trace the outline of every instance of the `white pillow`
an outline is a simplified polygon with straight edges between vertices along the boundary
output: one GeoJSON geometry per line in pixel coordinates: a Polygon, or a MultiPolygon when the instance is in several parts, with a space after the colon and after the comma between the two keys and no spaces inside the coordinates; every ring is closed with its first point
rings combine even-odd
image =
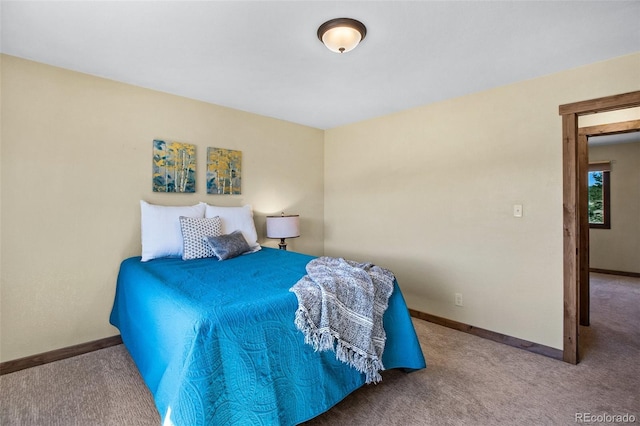
{"type": "Polygon", "coordinates": [[[169,206],[153,205],[141,200],[141,223],[142,257],[141,261],[148,261],[159,257],[176,256],[182,256],[183,250],[183,242],[179,218],[179,216],[204,218],[206,204],[202,203],[192,206],[169,206]]]}
{"type": "Polygon", "coordinates": [[[258,237],[253,218],[252,206],[248,205],[240,207],[227,207],[213,206],[206,204],[205,218],[220,217],[222,225],[222,234],[230,234],[236,230],[240,230],[247,241],[251,251],[256,251],[262,249],[257,241],[258,237]]]}

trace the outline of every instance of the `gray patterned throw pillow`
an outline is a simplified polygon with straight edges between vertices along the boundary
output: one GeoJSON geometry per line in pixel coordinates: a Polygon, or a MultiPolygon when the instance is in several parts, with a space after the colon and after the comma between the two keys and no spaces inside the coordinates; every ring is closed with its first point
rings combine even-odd
{"type": "Polygon", "coordinates": [[[236,230],[229,234],[214,236],[207,236],[205,239],[213,250],[215,254],[220,260],[224,260],[233,258],[251,250],[245,238],[240,230],[236,230]]]}
{"type": "Polygon", "coordinates": [[[212,257],[216,256],[211,246],[206,241],[205,237],[210,236],[219,236],[221,233],[221,222],[219,217],[209,218],[196,218],[180,216],[179,220],[183,238],[183,254],[182,259],[187,260],[212,257]]]}

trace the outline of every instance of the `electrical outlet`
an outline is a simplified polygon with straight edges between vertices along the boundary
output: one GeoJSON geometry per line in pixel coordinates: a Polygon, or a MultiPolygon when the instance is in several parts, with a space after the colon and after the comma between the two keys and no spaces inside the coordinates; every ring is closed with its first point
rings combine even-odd
{"type": "Polygon", "coordinates": [[[454,296],[454,302],[456,306],[463,306],[462,294],[460,293],[455,293],[454,296]]]}

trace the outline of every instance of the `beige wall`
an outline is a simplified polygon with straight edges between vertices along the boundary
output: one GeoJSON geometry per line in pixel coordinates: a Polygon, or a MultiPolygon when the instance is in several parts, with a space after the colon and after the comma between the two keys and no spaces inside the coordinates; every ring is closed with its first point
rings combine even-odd
{"type": "MultiPolygon", "coordinates": [[[[202,201],[222,205],[253,204],[259,236],[264,236],[264,216],[282,211],[301,214],[302,238],[288,241],[290,249],[318,255],[323,253],[323,131],[98,78],[2,55],[1,236],[1,360],[5,361],[118,334],[108,321],[119,263],[124,258],[140,254],[139,199],[154,203],[180,205],[202,201]],[[164,194],[151,192],[152,142],[154,138],[194,143],[197,147],[197,192],[193,194],[164,194]],[[235,196],[206,195],[205,172],[205,155],[208,145],[243,151],[243,194],[235,196]]],[[[263,241],[267,246],[278,247],[275,240],[263,241]]]]}
{"type": "Polygon", "coordinates": [[[581,116],[578,119],[578,127],[586,127],[621,122],[640,119],[640,106],[635,108],[628,108],[619,110],[603,112],[581,116]]]}
{"type": "Polygon", "coordinates": [[[373,261],[394,270],[410,308],[560,349],[563,341],[562,186],[562,135],[558,105],[640,89],[640,53],[575,69],[330,130],[325,133],[325,254],[373,261]],[[523,218],[513,217],[513,204],[523,204],[523,218]],[[454,306],[454,292],[463,294],[463,307],[454,306]]]}
{"type": "Polygon", "coordinates": [[[313,129],[1,55],[2,122],[0,176],[1,205],[0,360],[4,361],[117,334],[108,323],[118,265],[122,258],[140,254],[138,199],[165,204],[190,204],[200,200],[227,205],[253,204],[259,235],[264,235],[264,215],[282,210],[301,214],[303,237],[288,242],[293,250],[314,254],[339,255],[378,263],[394,270],[411,308],[558,348],[562,347],[562,185],[561,124],[557,105],[640,89],[640,54],[638,54],[322,132],[313,129]],[[198,146],[198,183],[196,195],[151,193],[151,142],[155,137],[192,143],[198,146]],[[208,145],[243,150],[243,195],[219,197],[205,195],[204,153],[208,145]],[[453,293],[463,293],[464,308],[453,307],[453,293]],[[524,204],[524,218],[512,216],[513,204],[524,204]]]}
{"type": "Polygon", "coordinates": [[[616,271],[640,273],[640,142],[589,147],[589,161],[611,161],[610,183],[611,191],[611,229],[590,229],[590,267],[616,271]]]}

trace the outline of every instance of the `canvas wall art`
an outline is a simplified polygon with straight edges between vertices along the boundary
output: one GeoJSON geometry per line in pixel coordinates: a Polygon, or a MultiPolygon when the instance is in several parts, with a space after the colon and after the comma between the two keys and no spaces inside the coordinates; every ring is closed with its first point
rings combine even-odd
{"type": "Polygon", "coordinates": [[[207,150],[207,194],[241,194],[241,169],[242,151],[209,147],[207,150]]]}
{"type": "Polygon", "coordinates": [[[161,140],[153,140],[153,192],[161,192],[194,193],[196,188],[195,184],[196,174],[196,146],[192,144],[177,142],[168,142],[161,140]]]}

